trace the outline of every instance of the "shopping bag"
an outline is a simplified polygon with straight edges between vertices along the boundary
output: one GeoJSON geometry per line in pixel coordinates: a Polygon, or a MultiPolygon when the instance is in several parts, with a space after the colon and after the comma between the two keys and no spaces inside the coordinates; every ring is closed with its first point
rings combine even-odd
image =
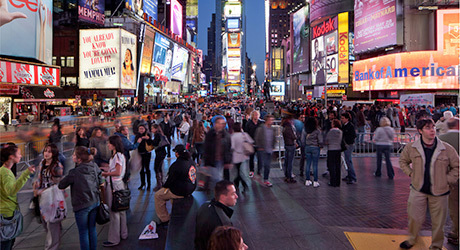
{"type": "Polygon", "coordinates": [[[43,218],[45,222],[49,222],[54,223],[59,222],[65,219],[67,215],[67,204],[66,206],[64,191],[59,189],[57,185],[53,185],[42,192],[39,202],[40,206],[40,211],[43,218]]]}
{"type": "Polygon", "coordinates": [[[144,229],[139,237],[139,240],[143,240],[154,239],[158,238],[158,234],[156,232],[156,223],[153,221],[151,221],[144,229]]]}
{"type": "Polygon", "coordinates": [[[128,165],[132,173],[136,173],[139,172],[142,167],[142,160],[141,156],[138,151],[137,149],[132,151],[131,150],[130,159],[128,165]]]}

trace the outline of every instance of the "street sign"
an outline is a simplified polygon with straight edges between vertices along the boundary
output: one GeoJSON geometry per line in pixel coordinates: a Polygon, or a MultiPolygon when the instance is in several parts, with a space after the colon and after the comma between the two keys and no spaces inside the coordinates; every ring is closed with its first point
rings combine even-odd
{"type": "Polygon", "coordinates": [[[343,95],[342,98],[343,101],[346,101],[347,99],[347,95],[343,95]]]}

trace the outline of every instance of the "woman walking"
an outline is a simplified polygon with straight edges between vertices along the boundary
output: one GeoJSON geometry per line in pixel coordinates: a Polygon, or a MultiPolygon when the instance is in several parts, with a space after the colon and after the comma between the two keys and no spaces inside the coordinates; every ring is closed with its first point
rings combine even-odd
{"type": "Polygon", "coordinates": [[[241,127],[241,123],[237,122],[238,123],[234,123],[233,128],[234,133],[231,136],[231,143],[232,147],[231,147],[233,154],[232,159],[237,171],[236,173],[237,175],[234,181],[235,186],[238,191],[240,182],[243,187],[243,193],[247,191],[248,186],[244,179],[242,176],[245,172],[244,170],[243,173],[241,167],[243,163],[249,159],[249,156],[244,153],[244,143],[249,143],[247,144],[254,145],[254,141],[247,133],[243,132],[241,127]]]}
{"type": "Polygon", "coordinates": [[[184,114],[183,116],[183,120],[179,127],[180,138],[183,145],[185,146],[188,141],[189,132],[190,128],[190,119],[187,114],[184,114]]]}
{"type": "MultiPolygon", "coordinates": [[[[34,196],[40,196],[43,192],[43,191],[52,186],[58,184],[63,174],[63,167],[59,160],[59,150],[55,144],[47,144],[44,149],[43,154],[44,158],[40,164],[38,170],[38,181],[34,185],[34,196]]],[[[42,219],[42,225],[44,226],[47,233],[46,237],[45,246],[45,250],[54,249],[58,249],[60,244],[60,239],[62,227],[61,222],[51,223],[53,222],[46,222],[42,219]]]]}
{"type": "Polygon", "coordinates": [[[305,141],[306,169],[305,175],[306,179],[305,185],[308,186],[314,185],[312,186],[316,188],[320,186],[318,179],[318,162],[320,154],[320,149],[323,143],[323,137],[319,129],[317,120],[313,117],[309,117],[306,121],[304,130],[301,138],[305,141]],[[312,183],[310,179],[310,169],[313,163],[314,182],[312,183]]]}
{"type": "Polygon", "coordinates": [[[80,250],[93,250],[97,249],[97,241],[96,220],[97,208],[99,204],[99,188],[102,183],[101,171],[97,165],[93,162],[93,157],[95,154],[96,149],[79,146],[76,147],[72,158],[76,165],[75,168],[70,170],[68,175],[63,178],[58,185],[59,189],[64,189],[71,185],[71,199],[73,210],[75,214],[75,218],[79,233],[80,245],[80,250]]]}
{"type": "MultiPolygon", "coordinates": [[[[115,135],[110,137],[109,138],[108,147],[112,154],[109,163],[109,167],[103,169],[102,175],[105,179],[106,186],[105,193],[105,200],[110,208],[112,203],[113,196],[113,192],[126,189],[123,179],[126,171],[126,162],[123,153],[123,144],[121,138],[115,135]]],[[[108,241],[104,242],[102,246],[109,247],[118,245],[121,239],[125,239],[128,237],[128,233],[126,217],[126,211],[116,212],[110,209],[110,218],[108,234],[108,241]]]]}
{"type": "MultiPolygon", "coordinates": [[[[1,161],[4,164],[0,168],[0,214],[4,219],[9,220],[13,219],[15,212],[19,212],[20,214],[17,198],[17,194],[21,188],[25,185],[31,174],[35,173],[35,167],[31,166],[26,169],[16,181],[16,179],[11,169],[13,165],[19,163],[22,156],[21,151],[16,145],[5,144],[1,150],[1,161]]],[[[0,249],[5,250],[11,250],[14,244],[16,235],[14,238],[0,238],[1,244],[0,249]]]]}
{"type": "Polygon", "coordinates": [[[394,179],[394,172],[390,158],[390,151],[393,144],[393,140],[395,135],[394,129],[391,126],[391,122],[387,117],[383,117],[380,121],[380,127],[377,128],[373,140],[376,146],[377,165],[377,169],[373,176],[379,177],[381,176],[382,154],[386,155],[385,156],[387,170],[387,174],[389,179],[394,179]]]}
{"type": "Polygon", "coordinates": [[[142,161],[142,165],[140,173],[141,180],[141,184],[138,189],[141,190],[145,188],[146,182],[145,180],[147,176],[147,190],[150,190],[151,184],[151,175],[150,166],[151,156],[151,152],[147,151],[146,146],[146,144],[152,145],[151,134],[148,132],[147,125],[141,124],[138,128],[138,133],[137,133],[134,141],[138,141],[140,137],[142,140],[139,145],[138,150],[138,151],[141,156],[142,161]]]}
{"type": "Polygon", "coordinates": [[[162,145],[160,148],[160,145],[163,137],[163,141],[167,140],[161,128],[158,124],[153,124],[152,127],[152,133],[154,137],[153,141],[153,145],[155,148],[155,152],[154,169],[156,176],[157,185],[154,189],[155,192],[161,189],[161,188],[163,184],[163,166],[164,158],[165,160],[167,154],[166,149],[166,145],[162,145]]]}
{"type": "Polygon", "coordinates": [[[328,184],[329,186],[338,187],[340,186],[341,176],[341,148],[342,136],[343,132],[340,130],[341,122],[337,119],[333,119],[331,123],[331,128],[327,134],[325,143],[328,147],[327,156],[327,168],[330,174],[330,181],[328,184]]]}
{"type": "Polygon", "coordinates": [[[193,160],[197,162],[198,165],[200,165],[201,158],[203,154],[204,147],[203,147],[206,134],[206,129],[205,129],[203,121],[199,121],[196,127],[194,128],[192,141],[191,146],[195,148],[197,153],[193,156],[193,160]]]}

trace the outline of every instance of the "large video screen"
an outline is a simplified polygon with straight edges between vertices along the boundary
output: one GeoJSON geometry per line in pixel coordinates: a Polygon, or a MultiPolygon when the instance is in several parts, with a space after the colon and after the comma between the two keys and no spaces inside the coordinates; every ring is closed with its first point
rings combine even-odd
{"type": "Polygon", "coordinates": [[[174,54],[172,62],[171,72],[172,78],[181,81],[185,81],[185,77],[186,77],[189,55],[188,51],[177,44],[174,44],[174,54]]]}
{"type": "Polygon", "coordinates": [[[5,55],[18,57],[33,58],[38,60],[47,64],[52,64],[53,25],[53,1],[49,0],[33,1],[24,1],[2,0],[0,6],[0,54],[5,55]],[[10,18],[7,18],[7,12],[11,13],[10,18]]]}
{"type": "Polygon", "coordinates": [[[362,91],[375,90],[399,90],[412,89],[423,90],[450,89],[459,89],[459,80],[458,71],[459,59],[458,55],[444,55],[443,53],[435,51],[419,51],[417,52],[410,52],[387,55],[383,56],[354,62],[353,67],[354,76],[353,87],[353,91],[362,91]]]}
{"type": "Polygon", "coordinates": [[[231,18],[227,19],[227,29],[240,29],[240,23],[239,18],[231,18]]]}
{"type": "Polygon", "coordinates": [[[240,33],[228,33],[228,47],[231,48],[239,48],[241,44],[241,37],[240,33]]]}
{"type": "Polygon", "coordinates": [[[182,8],[183,8],[181,4],[176,0],[171,0],[171,12],[170,19],[171,31],[175,34],[181,37],[182,37],[182,8]]]}
{"type": "Polygon", "coordinates": [[[241,17],[242,9],[241,4],[239,3],[234,3],[228,2],[227,4],[226,2],[224,9],[224,13],[226,17],[241,17]]]}
{"type": "Polygon", "coordinates": [[[152,63],[151,75],[154,75],[158,81],[167,81],[171,79],[171,66],[173,55],[173,43],[168,39],[164,36],[157,32],[155,36],[155,40],[152,63]]]}
{"type": "Polygon", "coordinates": [[[273,81],[275,82],[271,82],[270,91],[270,96],[284,96],[285,94],[285,82],[279,81],[273,81]]]}
{"type": "Polygon", "coordinates": [[[310,24],[308,18],[308,13],[309,11],[308,6],[305,6],[293,14],[292,13],[293,31],[294,36],[293,47],[293,66],[292,71],[293,73],[302,72],[308,71],[310,66],[309,49],[309,40],[310,34],[309,30],[310,24]]]}
{"type": "Polygon", "coordinates": [[[437,50],[441,51],[445,54],[456,55],[460,55],[460,20],[459,22],[460,9],[447,9],[443,10],[437,10],[437,50]]]}
{"type": "Polygon", "coordinates": [[[397,22],[396,18],[397,14],[396,7],[396,0],[355,0],[355,13],[354,30],[355,38],[354,42],[355,46],[355,52],[358,53],[364,52],[375,49],[397,44],[397,22]]]}
{"type": "MultiPolygon", "coordinates": [[[[126,0],[127,6],[127,8],[137,15],[139,18],[143,18],[143,14],[146,13],[147,15],[152,17],[152,20],[157,20],[158,2],[158,0],[126,0]]],[[[93,0],[96,1],[98,0],[93,0]]]]}

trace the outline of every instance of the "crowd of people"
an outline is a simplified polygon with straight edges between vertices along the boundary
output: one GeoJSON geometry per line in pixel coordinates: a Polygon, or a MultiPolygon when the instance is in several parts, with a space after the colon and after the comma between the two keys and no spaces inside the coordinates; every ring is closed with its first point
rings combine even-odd
{"type": "MultiPolygon", "coordinates": [[[[258,180],[266,187],[272,187],[270,173],[277,140],[284,140],[284,181],[289,184],[297,183],[296,174],[302,178],[302,185],[320,188],[318,166],[321,148],[327,148],[327,172],[322,174],[329,177],[328,186],[340,187],[342,181],[350,185],[358,182],[352,159],[355,147],[367,143],[375,143],[376,151],[375,177],[381,177],[383,155],[386,161],[386,174],[391,181],[396,174],[389,158],[396,132],[403,133],[406,127],[416,127],[421,139],[407,145],[403,150],[400,160],[401,169],[412,178],[408,212],[412,215],[409,222],[410,239],[400,246],[408,249],[415,244],[425,213],[419,209],[429,203],[433,225],[433,247],[442,247],[443,236],[442,231],[449,207],[452,219],[457,221],[448,240],[458,244],[458,141],[448,142],[453,136],[446,136],[442,141],[435,135],[458,133],[458,109],[452,105],[435,107],[409,107],[390,105],[356,105],[352,107],[297,102],[293,103],[274,103],[273,108],[264,105],[264,103],[239,100],[234,102],[218,102],[186,106],[180,109],[162,109],[138,116],[129,124],[122,124],[120,120],[114,120],[112,131],[100,124],[88,124],[75,128],[74,140],[75,146],[72,156],[75,167],[69,170],[65,155],[59,151],[62,135],[60,121],[54,120],[48,142],[41,153],[42,159],[36,167],[28,167],[16,181],[13,166],[21,161],[21,151],[13,144],[4,144],[1,149],[0,188],[0,213],[4,219],[10,219],[18,214],[16,193],[24,186],[30,174],[36,171],[38,175],[33,184],[35,206],[39,208],[42,193],[54,185],[63,190],[70,186],[71,203],[79,233],[81,249],[97,249],[96,221],[101,204],[107,204],[110,211],[110,217],[107,241],[102,244],[107,247],[115,246],[128,237],[126,211],[113,211],[112,204],[115,192],[126,190],[133,173],[139,172],[141,192],[153,191],[158,225],[167,225],[171,217],[166,207],[167,201],[190,196],[198,188],[206,191],[214,198],[200,207],[197,214],[195,248],[199,249],[246,249],[241,232],[232,226],[231,217],[239,194],[247,192],[251,185],[251,179],[258,180]],[[177,158],[170,166],[164,166],[165,159],[177,158]],[[342,178],[342,154],[346,168],[346,176],[342,178]],[[152,186],[151,161],[154,166],[153,170],[156,186],[152,186]],[[367,130],[371,141],[365,141],[364,134],[367,130]],[[298,150],[301,156],[298,165],[295,156],[298,150]],[[297,165],[300,172],[294,173],[297,165]]],[[[45,220],[38,209],[38,215],[47,233],[44,249],[59,249],[62,221],[45,220]]],[[[16,235],[2,239],[2,249],[12,249],[16,235]]]]}

